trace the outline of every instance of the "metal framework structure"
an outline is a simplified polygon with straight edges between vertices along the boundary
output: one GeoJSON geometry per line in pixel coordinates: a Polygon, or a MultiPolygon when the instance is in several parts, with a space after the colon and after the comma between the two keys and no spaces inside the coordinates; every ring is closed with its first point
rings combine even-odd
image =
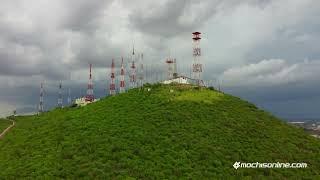
{"type": "Polygon", "coordinates": [[[90,64],[89,79],[87,90],[87,95],[85,97],[85,101],[88,102],[93,102],[94,100],[93,88],[92,73],[92,64],[90,64]]]}
{"type": "Polygon", "coordinates": [[[201,75],[203,68],[201,62],[200,64],[201,51],[200,44],[201,36],[200,38],[201,34],[200,32],[193,32],[192,35],[193,35],[192,40],[193,38],[193,55],[194,59],[193,66],[192,71],[193,69],[193,78],[197,80],[197,84],[200,85],[201,83],[201,75]]]}
{"type": "Polygon", "coordinates": [[[130,82],[130,86],[131,88],[135,88],[136,86],[136,72],[135,59],[135,55],[134,46],[133,48],[132,57],[131,62],[132,60],[131,64],[130,69],[131,67],[130,82]]]}
{"type": "Polygon", "coordinates": [[[120,78],[120,86],[119,91],[120,93],[124,93],[125,91],[125,72],[123,62],[123,57],[121,60],[120,78]]]}
{"type": "Polygon", "coordinates": [[[139,73],[138,74],[139,86],[142,87],[144,83],[144,73],[143,58],[143,52],[140,56],[140,60],[138,69],[139,73]]]}
{"type": "Polygon", "coordinates": [[[170,58],[170,57],[166,59],[167,69],[168,67],[167,72],[167,77],[168,79],[172,79],[176,77],[177,77],[176,64],[176,59],[170,58]]]}
{"type": "Polygon", "coordinates": [[[61,108],[63,107],[62,90],[62,83],[60,80],[59,87],[58,102],[58,107],[61,108]]]}
{"type": "Polygon", "coordinates": [[[110,83],[109,92],[110,95],[114,95],[116,94],[115,85],[115,66],[114,59],[112,59],[111,70],[111,76],[110,74],[111,79],[110,83]]]}
{"type": "Polygon", "coordinates": [[[72,102],[71,97],[71,89],[69,87],[68,92],[68,96],[67,103],[70,104],[71,104],[71,100],[72,102]]]}
{"type": "Polygon", "coordinates": [[[177,68],[177,64],[176,59],[174,59],[173,70],[173,77],[176,78],[178,77],[177,68]]]}
{"type": "Polygon", "coordinates": [[[41,113],[44,111],[44,90],[43,83],[41,83],[40,86],[40,98],[39,103],[38,112],[41,113]]]}

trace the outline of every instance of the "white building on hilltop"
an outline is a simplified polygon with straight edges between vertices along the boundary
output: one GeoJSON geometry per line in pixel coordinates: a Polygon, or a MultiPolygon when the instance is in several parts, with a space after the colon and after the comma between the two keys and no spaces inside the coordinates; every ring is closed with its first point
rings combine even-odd
{"type": "Polygon", "coordinates": [[[75,99],[74,104],[76,104],[78,106],[86,106],[88,104],[99,101],[99,99],[94,99],[94,101],[93,102],[87,101],[86,102],[85,97],[81,97],[83,98],[79,98],[75,99]]]}
{"type": "MultiPolygon", "coordinates": [[[[188,77],[184,76],[177,76],[177,77],[167,80],[163,81],[162,84],[169,84],[174,83],[183,84],[198,85],[198,84],[196,79],[192,79],[188,77]]],[[[204,84],[202,80],[201,79],[200,86],[204,86],[204,84]]]]}

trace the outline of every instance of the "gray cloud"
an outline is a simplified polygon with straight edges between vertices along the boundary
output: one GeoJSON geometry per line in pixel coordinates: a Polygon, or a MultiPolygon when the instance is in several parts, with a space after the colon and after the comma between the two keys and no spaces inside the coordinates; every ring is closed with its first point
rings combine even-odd
{"type": "Polygon", "coordinates": [[[319,101],[320,97],[319,90],[320,86],[318,78],[319,77],[320,61],[310,61],[306,60],[298,63],[289,63],[288,61],[281,59],[271,59],[269,60],[263,60],[257,63],[227,69],[220,77],[220,81],[226,91],[244,98],[256,103],[263,108],[273,112],[282,117],[289,119],[317,118],[319,115],[318,111],[313,111],[315,110],[314,106],[320,105],[319,101]],[[295,107],[292,109],[289,107],[295,107]]]}
{"type": "Polygon", "coordinates": [[[105,96],[108,83],[108,76],[111,59],[115,58],[118,64],[122,55],[128,63],[133,42],[137,52],[144,52],[149,73],[157,71],[164,77],[164,59],[170,54],[178,60],[178,68],[184,75],[189,75],[192,58],[191,32],[195,30],[203,31],[202,45],[203,53],[202,61],[205,66],[204,78],[213,80],[221,77],[223,81],[223,86],[228,92],[248,99],[280,116],[314,116],[318,115],[313,108],[304,109],[300,107],[300,112],[290,114],[288,110],[290,106],[298,109],[299,104],[310,107],[313,105],[318,106],[317,101],[307,99],[319,99],[318,86],[320,50],[319,41],[319,2],[315,0],[283,0],[279,1],[271,0],[248,0],[244,1],[232,0],[225,1],[219,0],[206,0],[201,2],[192,0],[172,1],[165,0],[161,1],[130,0],[110,1],[94,0],[90,1],[82,0],[65,1],[61,0],[54,1],[46,0],[39,1],[3,0],[0,4],[0,84],[0,95],[1,109],[11,109],[15,107],[24,111],[31,110],[38,100],[39,82],[46,81],[48,108],[55,106],[56,100],[57,81],[64,80],[65,88],[70,87],[75,96],[79,96],[85,93],[88,71],[88,64],[93,62],[97,97],[105,96]]]}
{"type": "Polygon", "coordinates": [[[164,1],[156,3],[149,3],[141,8],[132,8],[134,9],[130,14],[130,21],[133,27],[137,29],[138,31],[158,36],[169,38],[185,34],[189,34],[194,31],[203,26],[207,21],[209,19],[216,14],[217,11],[229,12],[235,8],[242,3],[247,3],[256,6],[261,7],[265,7],[271,0],[248,0],[240,2],[235,0],[225,1],[221,0],[201,1],[183,0],[181,1],[164,1]]]}
{"type": "Polygon", "coordinates": [[[64,15],[61,23],[63,27],[64,28],[69,29],[73,31],[88,32],[94,32],[100,24],[99,23],[99,19],[104,15],[104,11],[107,9],[108,5],[112,4],[112,0],[108,1],[100,0],[93,0],[89,1],[85,0],[73,0],[69,1],[62,1],[63,5],[61,6],[65,9],[65,13],[64,15]]]}
{"type": "Polygon", "coordinates": [[[225,86],[247,86],[251,87],[256,86],[260,87],[281,85],[286,84],[300,84],[306,82],[313,83],[317,81],[320,74],[319,70],[320,68],[320,61],[305,61],[300,63],[290,64],[285,60],[281,59],[272,59],[268,60],[264,60],[260,62],[255,64],[251,64],[239,67],[231,68],[225,71],[220,78],[223,79],[225,86]]]}

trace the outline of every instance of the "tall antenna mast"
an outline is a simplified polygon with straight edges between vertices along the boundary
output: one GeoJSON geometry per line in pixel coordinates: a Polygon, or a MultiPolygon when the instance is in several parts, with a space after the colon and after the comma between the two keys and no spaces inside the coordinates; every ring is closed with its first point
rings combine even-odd
{"type": "Polygon", "coordinates": [[[71,79],[71,69],[69,72],[69,82],[68,95],[67,102],[70,106],[71,102],[72,104],[71,93],[70,83],[71,79]]]}
{"type": "Polygon", "coordinates": [[[44,90],[43,83],[41,83],[40,88],[40,99],[39,103],[38,112],[41,113],[44,111],[44,97],[43,99],[44,95],[44,90]]]}
{"type": "Polygon", "coordinates": [[[71,89],[69,87],[68,92],[68,99],[67,100],[68,104],[71,104],[71,89]]]}
{"type": "Polygon", "coordinates": [[[58,104],[58,107],[61,108],[63,107],[62,90],[62,83],[60,80],[59,87],[58,104]]]}
{"type": "Polygon", "coordinates": [[[139,78],[138,76],[139,82],[139,84],[142,88],[144,79],[144,74],[143,59],[143,54],[142,52],[140,57],[139,72],[139,78]]]}
{"type": "Polygon", "coordinates": [[[197,85],[199,86],[201,82],[202,64],[200,62],[201,51],[200,44],[201,36],[200,38],[201,33],[199,32],[193,32],[193,38],[192,36],[193,42],[193,55],[194,59],[193,66],[193,78],[197,81],[197,85]]]}
{"type": "Polygon", "coordinates": [[[176,59],[174,59],[173,66],[173,78],[177,78],[178,77],[177,68],[177,64],[176,59]]]}
{"type": "Polygon", "coordinates": [[[110,90],[109,94],[111,95],[115,95],[116,91],[115,90],[115,66],[114,59],[112,59],[111,70],[111,79],[110,86],[110,90]]]}
{"type": "Polygon", "coordinates": [[[92,64],[90,64],[89,79],[87,91],[87,96],[86,94],[85,101],[88,102],[93,102],[94,100],[93,89],[92,74],[92,64]]]}
{"type": "Polygon", "coordinates": [[[124,93],[125,91],[125,75],[123,63],[123,59],[122,57],[121,63],[120,78],[120,87],[119,91],[120,93],[124,93]]]}
{"type": "Polygon", "coordinates": [[[174,59],[173,59],[170,57],[166,59],[167,69],[168,67],[167,72],[167,78],[168,80],[173,79],[174,67],[173,68],[174,63],[174,59]]]}
{"type": "Polygon", "coordinates": [[[134,47],[133,45],[132,58],[132,62],[130,68],[131,68],[130,83],[131,88],[135,88],[136,86],[136,73],[135,58],[135,54],[134,47]]]}

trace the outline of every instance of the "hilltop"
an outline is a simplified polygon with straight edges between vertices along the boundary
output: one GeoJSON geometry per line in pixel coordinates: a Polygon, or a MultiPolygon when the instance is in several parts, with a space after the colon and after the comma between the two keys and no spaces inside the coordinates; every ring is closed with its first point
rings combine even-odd
{"type": "Polygon", "coordinates": [[[79,108],[69,108],[57,109],[40,115],[15,117],[16,125],[0,142],[0,177],[7,178],[37,177],[80,178],[87,177],[92,178],[126,178],[130,177],[148,179],[157,178],[161,179],[188,178],[197,179],[232,176],[252,176],[257,178],[261,176],[272,176],[281,179],[291,177],[312,177],[320,174],[320,141],[306,134],[303,130],[292,126],[278,119],[270,114],[239,98],[210,89],[187,86],[156,84],[158,85],[147,85],[142,88],[131,89],[126,93],[104,98],[98,102],[79,108]],[[308,163],[308,169],[239,169],[235,170],[232,165],[237,161],[246,162],[303,162],[308,163]]]}

